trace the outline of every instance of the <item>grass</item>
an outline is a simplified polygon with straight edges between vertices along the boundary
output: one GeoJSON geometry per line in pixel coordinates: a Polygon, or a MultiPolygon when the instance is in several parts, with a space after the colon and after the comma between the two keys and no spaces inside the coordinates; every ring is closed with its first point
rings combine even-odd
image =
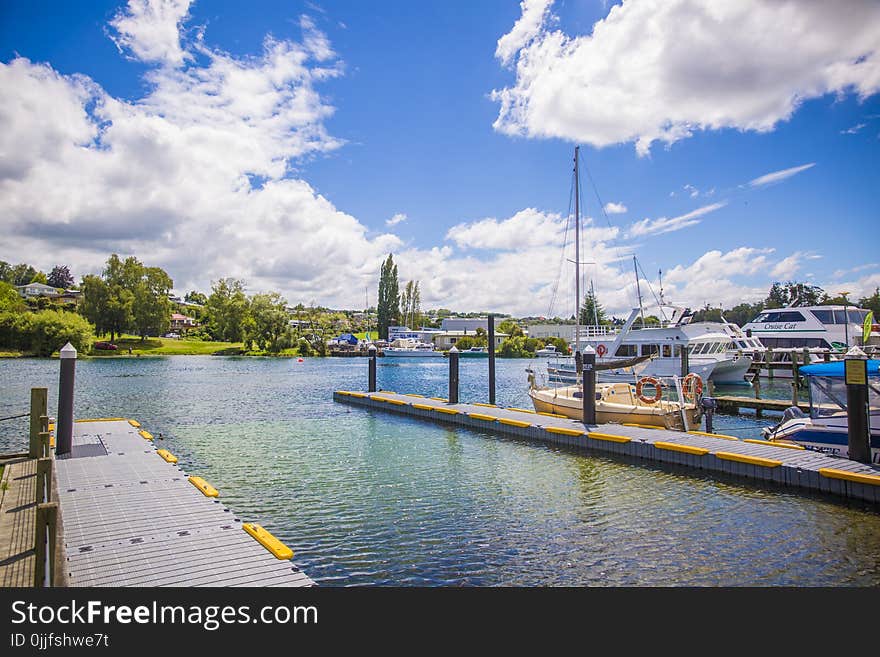
{"type": "Polygon", "coordinates": [[[214,342],[168,338],[149,338],[144,341],[135,336],[124,336],[117,339],[114,343],[120,348],[115,351],[109,351],[94,349],[90,355],[100,357],[128,356],[130,347],[132,356],[147,355],[235,355],[245,353],[242,343],[214,342]]]}
{"type": "Polygon", "coordinates": [[[23,356],[23,353],[19,351],[10,351],[0,350],[0,358],[17,358],[23,356]]]}

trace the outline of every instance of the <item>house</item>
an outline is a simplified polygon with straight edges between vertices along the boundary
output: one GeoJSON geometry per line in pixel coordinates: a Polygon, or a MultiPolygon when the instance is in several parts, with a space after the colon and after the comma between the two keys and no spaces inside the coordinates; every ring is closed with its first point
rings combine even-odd
{"type": "MultiPolygon", "coordinates": [[[[476,338],[476,331],[459,330],[457,331],[450,331],[440,332],[435,335],[433,341],[437,350],[446,351],[457,344],[456,343],[464,337],[476,338]]],[[[494,333],[495,348],[496,350],[500,349],[502,343],[509,334],[496,332],[494,333]]]]}
{"type": "Polygon", "coordinates": [[[475,332],[477,328],[481,328],[488,333],[488,317],[471,318],[451,317],[446,317],[441,320],[441,331],[462,331],[475,332]]]}
{"type": "Polygon", "coordinates": [[[51,298],[59,296],[59,290],[51,286],[40,283],[33,282],[26,285],[15,286],[21,296],[25,298],[49,297],[51,298]]]}
{"type": "Polygon", "coordinates": [[[195,319],[179,313],[171,313],[171,322],[170,327],[171,331],[176,332],[185,333],[188,329],[198,328],[198,323],[195,319]]]}

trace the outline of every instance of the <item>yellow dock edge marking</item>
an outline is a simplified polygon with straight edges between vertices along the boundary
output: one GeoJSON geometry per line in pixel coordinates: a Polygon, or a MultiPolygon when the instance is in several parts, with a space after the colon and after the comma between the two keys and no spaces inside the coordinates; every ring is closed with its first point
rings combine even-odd
{"type": "Polygon", "coordinates": [[[800,450],[805,450],[804,446],[798,445],[771,441],[767,440],[757,439],[744,439],[743,442],[754,444],[777,447],[800,450]]]}
{"type": "Polygon", "coordinates": [[[116,417],[110,418],[98,418],[78,419],[74,421],[77,423],[101,422],[118,421],[126,421],[128,418],[116,417]]]}
{"type": "Polygon", "coordinates": [[[510,407],[506,410],[532,414],[536,414],[537,413],[533,410],[525,409],[513,407],[510,407]]]}
{"type": "Polygon", "coordinates": [[[710,449],[661,441],[658,441],[653,444],[656,448],[701,456],[709,453],[710,449]]]}
{"type": "Polygon", "coordinates": [[[823,476],[830,478],[837,479],[846,480],[858,483],[880,486],[880,475],[876,475],[864,473],[857,473],[831,468],[820,468],[819,473],[823,476]]]}
{"type": "Polygon", "coordinates": [[[430,397],[430,399],[439,401],[448,402],[448,399],[446,398],[434,397],[430,397]]]}
{"type": "Polygon", "coordinates": [[[467,413],[468,417],[480,420],[486,421],[490,421],[495,422],[498,418],[490,415],[475,413],[467,413]]]}
{"type": "Polygon", "coordinates": [[[692,430],[687,432],[687,433],[691,434],[723,439],[728,440],[738,441],[739,438],[723,434],[710,433],[696,430],[692,430]]]}
{"type": "Polygon", "coordinates": [[[394,394],[398,394],[394,391],[381,389],[377,392],[383,393],[394,394]]]}
{"type": "Polygon", "coordinates": [[[141,425],[138,421],[131,419],[129,419],[128,422],[130,425],[136,428],[140,427],[141,425]]]}
{"type": "Polygon", "coordinates": [[[484,407],[495,408],[497,408],[497,405],[493,404],[485,403],[473,402],[472,405],[484,407]]]}
{"type": "Polygon", "coordinates": [[[167,463],[177,463],[179,459],[167,450],[162,449],[157,450],[157,454],[164,459],[167,463]]]}
{"type": "Polygon", "coordinates": [[[412,406],[413,408],[421,410],[433,410],[435,407],[429,405],[417,403],[413,403],[412,406]]]}
{"type": "Polygon", "coordinates": [[[439,407],[435,407],[434,410],[435,410],[442,413],[454,415],[455,414],[459,414],[460,412],[459,410],[455,409],[439,407]]]}
{"type": "Polygon", "coordinates": [[[559,427],[548,426],[543,428],[548,432],[556,434],[560,434],[574,436],[578,436],[585,435],[586,431],[582,430],[559,427]]]}
{"type": "Polygon", "coordinates": [[[499,421],[502,424],[523,428],[532,426],[532,424],[528,422],[516,420],[505,418],[500,418],[499,421]]]}
{"type": "Polygon", "coordinates": [[[548,412],[537,412],[538,415],[546,416],[550,417],[566,419],[571,419],[564,415],[548,412]]]}
{"type": "Polygon", "coordinates": [[[727,452],[715,452],[715,456],[723,460],[733,461],[765,467],[772,468],[782,465],[781,461],[759,457],[727,452]]]}
{"type": "Polygon", "coordinates": [[[141,430],[137,433],[147,440],[151,440],[151,442],[154,438],[153,435],[145,430],[141,430]]]}
{"type": "Polygon", "coordinates": [[[262,545],[279,560],[287,560],[292,558],[294,554],[293,551],[261,526],[254,523],[243,523],[242,527],[245,531],[262,545]]]}
{"type": "Polygon", "coordinates": [[[620,443],[627,443],[633,440],[629,437],[598,432],[589,432],[587,434],[589,438],[597,440],[620,443]]]}
{"type": "Polygon", "coordinates": [[[391,398],[383,400],[385,401],[385,402],[393,405],[397,405],[401,406],[403,405],[407,405],[407,402],[403,401],[404,400],[390,399],[391,398]]]}
{"type": "Polygon", "coordinates": [[[206,482],[203,478],[196,476],[191,476],[187,480],[203,493],[206,497],[219,497],[219,492],[215,488],[206,482]]]}
{"type": "Polygon", "coordinates": [[[363,393],[353,392],[348,392],[349,396],[357,398],[365,398],[367,395],[363,393]]]}
{"type": "Polygon", "coordinates": [[[654,429],[661,429],[661,427],[656,426],[652,425],[648,425],[635,423],[622,423],[622,426],[635,427],[639,428],[654,429]]]}
{"type": "Polygon", "coordinates": [[[414,393],[404,393],[405,397],[406,396],[421,398],[425,398],[424,395],[422,395],[414,393]]]}
{"type": "Polygon", "coordinates": [[[49,423],[48,428],[49,432],[53,432],[55,429],[55,424],[53,423],[49,423]]]}
{"type": "Polygon", "coordinates": [[[352,393],[350,391],[342,390],[338,390],[337,389],[336,394],[344,396],[348,396],[352,393]]]}

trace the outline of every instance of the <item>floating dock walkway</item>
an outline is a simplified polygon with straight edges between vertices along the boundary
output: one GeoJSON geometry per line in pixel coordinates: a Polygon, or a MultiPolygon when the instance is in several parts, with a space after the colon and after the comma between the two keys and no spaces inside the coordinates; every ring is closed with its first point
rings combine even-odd
{"type": "Polygon", "coordinates": [[[213,586],[218,587],[311,586],[315,583],[290,561],[294,553],[259,525],[243,522],[217,499],[220,493],[202,478],[187,475],[171,453],[154,445],[153,437],[134,420],[115,418],[75,422],[71,452],[55,457],[57,495],[63,521],[62,541],[66,558],[65,565],[68,586],[163,587],[213,586]]]}
{"type": "Polygon", "coordinates": [[[715,472],[750,482],[769,482],[799,492],[808,491],[880,504],[880,466],[865,464],[843,458],[828,456],[792,445],[773,444],[763,440],[743,440],[721,434],[671,431],[638,425],[609,424],[589,426],[561,416],[537,413],[526,409],[503,408],[477,403],[450,404],[444,399],[382,391],[374,393],[335,391],[334,401],[417,418],[430,422],[458,425],[477,430],[629,457],[645,461],[672,464],[692,470],[696,473],[715,472]]]}

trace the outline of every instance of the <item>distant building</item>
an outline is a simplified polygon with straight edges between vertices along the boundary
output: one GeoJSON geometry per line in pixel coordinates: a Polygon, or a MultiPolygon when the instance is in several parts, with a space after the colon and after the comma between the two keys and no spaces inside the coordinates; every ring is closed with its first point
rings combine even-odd
{"type": "MultiPolygon", "coordinates": [[[[463,330],[459,331],[448,331],[435,333],[434,340],[435,348],[441,351],[445,351],[456,345],[463,337],[475,338],[476,332],[471,330],[466,331],[463,330]]],[[[506,333],[495,332],[494,336],[495,346],[496,350],[500,348],[502,343],[508,336],[506,333]]]]}
{"type": "Polygon", "coordinates": [[[529,324],[526,328],[526,336],[541,339],[552,337],[560,338],[568,342],[574,341],[575,324],[529,324]]]}
{"type": "Polygon", "coordinates": [[[388,330],[388,343],[398,339],[412,339],[427,343],[432,343],[434,336],[443,332],[437,329],[428,329],[424,328],[418,329],[411,329],[405,326],[390,326],[388,330]]]}
{"type": "MultiPolygon", "coordinates": [[[[488,317],[471,318],[447,317],[441,320],[441,330],[446,331],[462,331],[475,332],[477,328],[481,328],[488,333],[488,317]]],[[[497,318],[496,325],[497,327],[497,318]]]]}
{"type": "Polygon", "coordinates": [[[60,294],[58,289],[51,286],[40,283],[30,283],[26,285],[15,286],[20,296],[26,298],[49,297],[56,297],[60,294]]]}
{"type": "Polygon", "coordinates": [[[171,331],[176,332],[184,333],[188,330],[198,327],[198,323],[195,319],[179,313],[172,313],[171,318],[171,323],[170,327],[171,331]]]}

